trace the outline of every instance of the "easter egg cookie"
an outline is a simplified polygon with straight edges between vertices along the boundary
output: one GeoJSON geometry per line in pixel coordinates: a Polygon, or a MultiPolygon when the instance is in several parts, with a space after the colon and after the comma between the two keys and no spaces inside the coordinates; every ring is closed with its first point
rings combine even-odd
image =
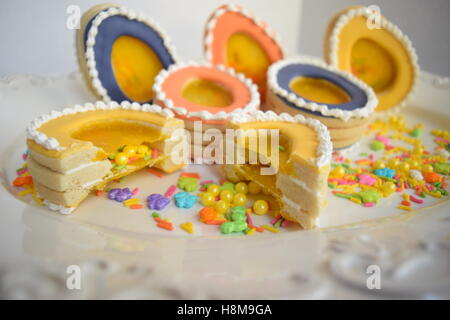
{"type": "Polygon", "coordinates": [[[377,105],[377,97],[369,86],[349,73],[330,66],[319,59],[308,57],[282,60],[274,64],[269,68],[268,79],[267,107],[279,113],[284,112],[294,115],[300,114],[307,118],[311,118],[319,120],[326,125],[329,129],[334,149],[349,147],[361,138],[377,105]]]}
{"type": "Polygon", "coordinates": [[[324,53],[327,62],[340,69],[350,72],[373,88],[379,100],[377,111],[387,111],[405,105],[414,90],[419,72],[416,53],[408,37],[397,27],[377,12],[365,7],[351,7],[337,14],[330,22],[325,39],[324,53]]]}
{"type": "Polygon", "coordinates": [[[53,111],[34,120],[27,128],[27,144],[29,149],[28,166],[36,190],[50,209],[66,214],[72,212],[91,191],[102,190],[109,181],[118,179],[147,166],[155,167],[169,173],[183,167],[184,163],[177,161],[183,157],[173,157],[172,152],[177,144],[185,139],[183,124],[170,110],[154,105],[131,103],[125,101],[120,104],[115,102],[105,103],[100,101],[95,104],[89,103],[60,111],[53,111]]]}
{"type": "MultiPolygon", "coordinates": [[[[246,113],[259,109],[260,97],[256,85],[242,74],[235,73],[234,69],[221,66],[200,65],[192,63],[174,65],[167,70],[163,70],[155,79],[154,91],[156,95],[156,101],[161,105],[173,111],[177,117],[184,120],[186,129],[192,133],[197,132],[201,133],[211,128],[224,131],[230,116],[237,113],[246,113]]],[[[191,142],[203,145],[208,143],[205,141],[196,141],[192,138],[191,142]]]]}
{"type": "Polygon", "coordinates": [[[147,103],[153,100],[152,88],[155,76],[163,69],[167,68],[175,62],[175,53],[169,39],[151,19],[130,9],[121,6],[104,4],[95,6],[82,15],[80,28],[77,32],[77,45],[78,61],[87,83],[96,96],[107,102],[112,101],[120,102],[125,100],[133,102],[147,103]]]}
{"type": "MultiPolygon", "coordinates": [[[[235,136],[235,145],[246,150],[244,154],[250,155],[240,164],[225,164],[223,168],[228,178],[232,181],[251,181],[251,190],[258,186],[258,190],[273,196],[280,207],[280,214],[286,219],[297,222],[305,229],[317,227],[320,210],[326,205],[327,179],[330,169],[332,146],[327,128],[321,123],[314,119],[307,119],[301,115],[292,116],[286,113],[278,115],[271,111],[266,112],[258,111],[253,113],[233,116],[228,126],[243,134],[235,136]],[[257,140],[252,144],[246,137],[253,133],[257,140]],[[274,131],[278,135],[269,135],[267,130],[274,131]],[[254,154],[257,161],[251,160],[254,154]]],[[[263,208],[255,208],[258,214],[264,214],[268,210],[263,208]]]]}
{"type": "Polygon", "coordinates": [[[206,25],[204,41],[204,48],[207,60],[215,65],[220,64],[233,68],[238,72],[242,72],[248,77],[252,79],[254,83],[258,85],[261,96],[265,98],[266,82],[266,73],[269,66],[274,62],[282,59],[284,55],[283,50],[278,41],[274,32],[270,30],[267,24],[254,16],[241,7],[229,4],[221,6],[212,13],[206,25]]]}

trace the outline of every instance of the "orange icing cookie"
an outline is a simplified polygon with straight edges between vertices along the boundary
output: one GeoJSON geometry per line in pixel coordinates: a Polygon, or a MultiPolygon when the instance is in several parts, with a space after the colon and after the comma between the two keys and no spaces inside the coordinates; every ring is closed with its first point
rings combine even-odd
{"type": "Polygon", "coordinates": [[[206,124],[223,125],[227,123],[230,115],[241,112],[249,112],[259,108],[259,94],[255,85],[242,74],[237,74],[234,70],[221,67],[214,67],[207,65],[200,65],[192,64],[188,65],[176,65],[172,67],[167,71],[162,71],[156,78],[154,89],[158,103],[174,111],[178,118],[188,121],[201,121],[206,124]]]}
{"type": "Polygon", "coordinates": [[[414,89],[419,71],[416,53],[408,37],[402,33],[400,29],[382,16],[366,7],[353,7],[338,14],[330,23],[325,45],[325,57],[330,64],[338,68],[352,73],[373,88],[379,100],[377,111],[387,111],[400,106],[404,106],[414,89]]]}
{"type": "Polygon", "coordinates": [[[273,31],[271,31],[266,23],[258,19],[239,6],[231,5],[224,5],[215,10],[207,22],[204,40],[204,47],[207,59],[213,64],[222,64],[228,67],[233,67],[237,72],[241,72],[254,81],[258,86],[262,97],[265,97],[266,85],[266,71],[271,64],[283,58],[284,54],[282,48],[279,44],[273,31]]]}

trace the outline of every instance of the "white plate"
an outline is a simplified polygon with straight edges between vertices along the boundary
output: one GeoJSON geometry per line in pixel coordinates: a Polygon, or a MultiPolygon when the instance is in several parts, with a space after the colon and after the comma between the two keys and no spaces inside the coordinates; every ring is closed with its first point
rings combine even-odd
{"type": "MultiPolygon", "coordinates": [[[[71,216],[62,216],[35,205],[28,197],[16,198],[17,190],[10,185],[21,162],[21,155],[25,149],[24,128],[33,118],[42,113],[95,99],[85,87],[78,72],[67,76],[44,77],[36,76],[17,76],[0,79],[0,105],[2,112],[0,131],[0,147],[2,159],[2,175],[0,229],[0,295],[5,297],[132,298],[297,298],[450,297],[450,214],[447,199],[433,200],[428,197],[426,203],[413,213],[407,214],[395,208],[400,200],[399,194],[384,200],[374,208],[363,208],[330,195],[330,203],[321,216],[322,230],[302,231],[294,226],[278,234],[266,232],[252,236],[222,236],[216,227],[198,223],[197,206],[190,210],[178,209],[172,205],[161,214],[171,219],[175,225],[189,220],[195,223],[196,234],[190,236],[179,228],[172,232],[157,228],[148,209],[136,211],[124,208],[121,204],[95,196],[89,197],[71,216]],[[73,264],[82,266],[82,290],[67,290],[66,285],[66,267],[73,264]],[[367,267],[373,264],[381,268],[381,290],[367,290],[367,267]]],[[[409,123],[422,122],[426,128],[450,129],[449,88],[447,83],[424,73],[421,78],[415,99],[405,111],[409,123]]],[[[139,187],[141,199],[154,192],[162,193],[177,180],[179,172],[160,179],[145,172],[140,172],[125,179],[119,186],[139,187]]],[[[221,178],[219,167],[191,166],[185,170],[199,172],[204,180],[221,178]]],[[[359,146],[347,153],[353,159],[367,150],[367,137],[359,146]]],[[[270,217],[255,217],[257,224],[268,223],[270,217]]],[[[427,135],[426,144],[432,144],[431,138],[427,135]]]]}

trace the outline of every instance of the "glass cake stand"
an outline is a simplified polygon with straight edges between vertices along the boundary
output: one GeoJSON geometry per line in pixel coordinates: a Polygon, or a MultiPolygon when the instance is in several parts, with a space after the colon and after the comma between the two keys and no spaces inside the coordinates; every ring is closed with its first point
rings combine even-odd
{"type": "MultiPolygon", "coordinates": [[[[391,196],[372,208],[364,208],[330,195],[329,204],[321,215],[321,229],[303,231],[293,226],[276,234],[269,232],[247,236],[242,235],[222,236],[216,226],[206,226],[198,222],[197,213],[199,206],[189,210],[176,208],[172,205],[163,212],[164,217],[169,217],[177,228],[171,232],[157,228],[148,209],[130,210],[115,202],[91,196],[70,216],[63,216],[38,206],[27,197],[17,197],[11,183],[23,161],[21,156],[26,147],[24,129],[31,120],[42,113],[95,99],[85,86],[79,73],[56,76],[18,75],[0,79],[1,135],[0,143],[2,186],[0,190],[0,295],[5,298],[170,298],[178,299],[213,298],[255,299],[402,298],[450,298],[450,207],[447,199],[429,199],[410,214],[396,208],[400,200],[400,195],[391,196]],[[66,288],[67,268],[73,264],[81,269],[81,290],[71,290],[66,288]],[[369,289],[367,284],[374,267],[379,267],[381,289],[369,289]],[[196,233],[191,235],[178,228],[179,222],[194,222],[196,233]]],[[[402,112],[410,124],[423,123],[427,132],[434,128],[450,130],[450,84],[448,80],[422,73],[414,100],[402,112]]],[[[178,178],[178,172],[161,179],[143,171],[126,178],[119,186],[140,187],[142,198],[153,192],[164,193],[178,178]]],[[[218,166],[191,166],[185,170],[199,172],[204,180],[220,178],[218,166]]],[[[354,159],[367,150],[367,138],[358,145],[346,151],[346,156],[354,159]]],[[[255,217],[257,223],[268,223],[268,217],[255,217]]],[[[431,136],[425,136],[425,144],[432,144],[431,136]]]]}

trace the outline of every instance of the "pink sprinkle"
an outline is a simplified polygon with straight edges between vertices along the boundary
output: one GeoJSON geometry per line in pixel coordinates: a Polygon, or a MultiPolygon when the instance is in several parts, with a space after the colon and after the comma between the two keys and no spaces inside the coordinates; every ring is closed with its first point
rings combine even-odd
{"type": "Polygon", "coordinates": [[[272,226],[273,225],[279,221],[282,217],[280,214],[279,216],[278,216],[271,221],[272,226]]]}
{"type": "Polygon", "coordinates": [[[410,199],[411,201],[416,203],[421,204],[424,202],[422,199],[419,199],[415,197],[412,195],[410,195],[410,199]]]}
{"type": "Polygon", "coordinates": [[[139,189],[138,188],[134,188],[132,191],[132,194],[135,195],[139,192],[139,189]]]}
{"type": "Polygon", "coordinates": [[[23,153],[22,158],[24,161],[27,159],[27,154],[25,153],[23,153]]]}
{"type": "Polygon", "coordinates": [[[216,201],[219,201],[220,200],[220,196],[216,196],[216,201]]]}
{"type": "Polygon", "coordinates": [[[23,168],[21,170],[17,171],[17,173],[19,176],[25,173],[26,171],[27,173],[27,167],[23,168]]]}
{"type": "Polygon", "coordinates": [[[176,187],[175,185],[171,185],[168,189],[164,195],[166,197],[171,197],[174,193],[176,191],[176,187]]]}
{"type": "Polygon", "coordinates": [[[253,225],[252,219],[251,218],[248,212],[246,212],[247,221],[248,225],[253,225]]]}
{"type": "Polygon", "coordinates": [[[369,158],[372,162],[374,160],[374,156],[375,155],[371,154],[370,153],[369,158]]]}
{"type": "Polygon", "coordinates": [[[376,205],[372,202],[366,202],[365,204],[364,202],[364,207],[373,207],[376,205]]]}
{"type": "Polygon", "coordinates": [[[429,191],[433,191],[432,187],[430,186],[432,185],[426,184],[425,186],[428,190],[429,191]]]}
{"type": "Polygon", "coordinates": [[[290,224],[289,220],[285,220],[281,223],[281,227],[285,228],[288,227],[289,223],[290,224]]]}
{"type": "Polygon", "coordinates": [[[380,134],[377,134],[376,136],[376,140],[383,142],[385,145],[389,145],[389,139],[386,137],[380,134]]]}
{"type": "Polygon", "coordinates": [[[371,186],[375,184],[377,180],[368,174],[362,174],[358,176],[359,180],[359,183],[365,185],[371,186]]]}
{"type": "Polygon", "coordinates": [[[199,183],[200,185],[211,184],[213,183],[213,180],[206,180],[204,181],[203,181],[199,183]]]}
{"type": "Polygon", "coordinates": [[[153,149],[152,152],[152,158],[155,159],[157,158],[159,154],[159,150],[157,149],[153,149]]]}

